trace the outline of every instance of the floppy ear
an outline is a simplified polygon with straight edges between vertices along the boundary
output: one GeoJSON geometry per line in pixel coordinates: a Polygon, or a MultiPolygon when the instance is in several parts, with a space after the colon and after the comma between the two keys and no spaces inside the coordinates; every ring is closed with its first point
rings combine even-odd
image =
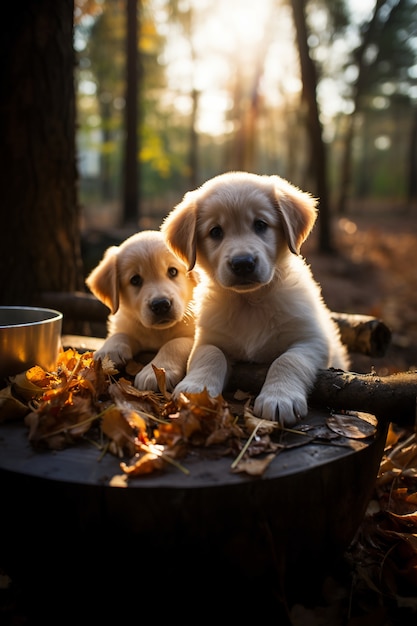
{"type": "Polygon", "coordinates": [[[188,270],[192,270],[195,265],[196,259],[196,216],[197,218],[195,196],[192,192],[188,192],[182,201],[170,212],[161,225],[161,231],[164,236],[166,243],[175,254],[187,264],[188,270]]]}
{"type": "Polygon", "coordinates": [[[117,266],[118,246],[112,246],[106,250],[102,259],[95,269],[90,273],[85,282],[95,296],[109,308],[112,314],[116,313],[119,307],[119,284],[117,270],[117,266]]]}
{"type": "Polygon", "coordinates": [[[287,181],[276,176],[273,176],[274,182],[274,201],[276,202],[277,208],[282,218],[282,223],[286,240],[289,248],[293,253],[298,255],[302,244],[310,233],[313,227],[317,217],[317,199],[308,193],[302,191],[287,181]]]}

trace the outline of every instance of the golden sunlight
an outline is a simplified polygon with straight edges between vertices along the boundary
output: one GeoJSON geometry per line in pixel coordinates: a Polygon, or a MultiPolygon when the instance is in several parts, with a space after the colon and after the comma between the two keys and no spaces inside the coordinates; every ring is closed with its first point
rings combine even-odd
{"type": "Polygon", "coordinates": [[[199,115],[197,121],[197,132],[220,136],[233,131],[233,124],[228,117],[229,111],[233,108],[236,98],[250,98],[255,92],[267,104],[274,106],[282,102],[285,94],[298,93],[301,88],[298,65],[298,59],[293,43],[293,28],[290,10],[287,6],[279,6],[272,0],[212,0],[208,2],[199,1],[193,5],[193,34],[188,42],[173,27],[166,52],[170,86],[175,94],[175,106],[184,113],[191,111],[192,102],[189,94],[196,89],[199,95],[199,115]]]}

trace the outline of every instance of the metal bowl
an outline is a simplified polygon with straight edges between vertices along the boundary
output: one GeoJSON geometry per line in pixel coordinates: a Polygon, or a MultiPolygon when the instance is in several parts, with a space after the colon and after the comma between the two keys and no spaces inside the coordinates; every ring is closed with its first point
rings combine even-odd
{"type": "Polygon", "coordinates": [[[4,378],[24,371],[35,365],[39,365],[47,370],[51,370],[55,367],[61,344],[61,335],[63,314],[56,310],[43,308],[20,306],[0,306],[0,384],[4,378]]]}

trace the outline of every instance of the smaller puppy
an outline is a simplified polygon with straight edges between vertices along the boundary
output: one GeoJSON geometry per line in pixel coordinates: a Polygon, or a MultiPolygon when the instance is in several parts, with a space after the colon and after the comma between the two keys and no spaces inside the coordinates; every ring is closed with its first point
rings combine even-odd
{"type": "MultiPolygon", "coordinates": [[[[94,295],[110,309],[107,326],[109,334],[102,347],[95,352],[94,359],[101,359],[107,355],[117,367],[123,365],[140,352],[158,352],[152,362],[156,367],[165,369],[167,390],[172,390],[185,374],[187,359],[193,343],[194,327],[191,305],[194,288],[197,283],[196,273],[186,271],[187,267],[167,248],[160,231],[143,231],[128,238],[119,246],[112,246],[106,250],[102,260],[86,279],[86,283],[94,295]]],[[[134,383],[138,389],[158,390],[157,383],[152,364],[148,363],[136,376],[134,383]]]]}
{"type": "Polygon", "coordinates": [[[173,393],[201,391],[205,386],[212,397],[219,395],[225,386],[229,369],[237,360],[269,364],[268,374],[254,405],[255,413],[261,417],[290,425],[308,413],[307,398],[320,368],[332,367],[346,369],[349,361],[345,347],[341,344],[339,333],[309,268],[299,253],[300,247],[310,232],[316,219],[316,200],[278,176],[260,176],[243,172],[233,172],[220,175],[208,181],[199,189],[189,192],[165,219],[161,229],[170,248],[192,269],[195,265],[202,270],[203,279],[196,290],[195,300],[197,304],[195,342],[189,359],[187,375],[177,386],[173,393]]]}

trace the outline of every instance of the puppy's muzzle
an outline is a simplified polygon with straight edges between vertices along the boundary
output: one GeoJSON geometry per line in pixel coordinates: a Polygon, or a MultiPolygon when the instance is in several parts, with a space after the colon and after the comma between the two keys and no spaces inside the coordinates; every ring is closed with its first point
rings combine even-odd
{"type": "Polygon", "coordinates": [[[170,312],[172,304],[170,299],[163,297],[161,298],[156,298],[151,301],[149,305],[152,312],[156,317],[162,317],[166,316],[170,312]]]}
{"type": "Polygon", "coordinates": [[[242,278],[248,278],[250,279],[256,268],[256,259],[251,255],[240,255],[234,257],[230,259],[229,264],[232,271],[237,277],[242,278]]]}

